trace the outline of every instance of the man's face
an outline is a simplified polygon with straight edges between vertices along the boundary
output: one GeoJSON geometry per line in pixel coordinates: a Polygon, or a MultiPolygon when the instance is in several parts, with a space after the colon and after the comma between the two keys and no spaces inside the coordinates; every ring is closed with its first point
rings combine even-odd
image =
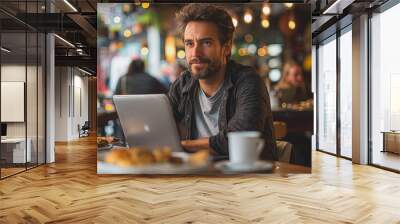
{"type": "Polygon", "coordinates": [[[188,67],[193,77],[197,79],[206,79],[214,75],[219,72],[222,67],[226,65],[226,56],[230,53],[231,49],[231,44],[227,44],[222,47],[218,37],[218,32],[217,27],[214,23],[198,21],[192,21],[187,24],[185,29],[184,36],[185,51],[186,55],[186,60],[188,64],[188,67]]]}

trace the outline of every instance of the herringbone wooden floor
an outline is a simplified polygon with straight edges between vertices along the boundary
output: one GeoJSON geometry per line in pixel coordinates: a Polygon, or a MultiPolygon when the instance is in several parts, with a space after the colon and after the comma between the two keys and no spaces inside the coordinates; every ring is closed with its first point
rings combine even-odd
{"type": "Polygon", "coordinates": [[[298,174],[285,177],[274,175],[231,177],[156,177],[112,176],[97,176],[96,171],[96,147],[94,138],[86,138],[80,141],[57,145],[56,163],[40,167],[4,180],[0,181],[0,223],[172,223],[375,223],[400,223],[400,175],[368,166],[352,165],[351,162],[318,152],[313,152],[313,174],[298,174]]]}

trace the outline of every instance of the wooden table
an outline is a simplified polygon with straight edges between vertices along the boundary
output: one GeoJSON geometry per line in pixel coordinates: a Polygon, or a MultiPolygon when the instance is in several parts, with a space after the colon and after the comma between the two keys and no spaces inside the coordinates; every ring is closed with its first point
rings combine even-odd
{"type": "MultiPolygon", "coordinates": [[[[272,160],[273,166],[272,170],[266,171],[256,172],[242,173],[244,172],[232,173],[227,174],[215,168],[215,164],[218,162],[211,162],[207,168],[207,169],[202,172],[191,173],[185,174],[177,174],[179,175],[184,175],[184,176],[188,175],[211,176],[232,175],[236,175],[259,174],[278,174],[283,175],[292,174],[311,173],[311,168],[309,167],[292,164],[283,162],[273,161],[272,160]]],[[[98,152],[98,156],[97,156],[99,161],[102,161],[106,152],[104,151],[100,151],[102,152],[98,152]]],[[[162,174],[144,173],[142,174],[134,174],[137,175],[164,175],[162,174]]],[[[102,164],[103,163],[98,163],[98,166],[102,164]]],[[[102,175],[104,174],[108,174],[106,173],[102,173],[102,175]]],[[[128,174],[133,174],[131,173],[125,173],[128,174]]],[[[170,174],[164,174],[167,175],[172,175],[170,174]]],[[[104,170],[103,167],[102,170],[104,170]]]]}
{"type": "Polygon", "coordinates": [[[296,110],[290,109],[274,108],[272,109],[273,119],[275,121],[281,121],[286,123],[287,125],[287,129],[289,133],[298,133],[313,132],[313,110],[296,110]]]}
{"type": "Polygon", "coordinates": [[[283,175],[292,174],[311,173],[311,168],[309,167],[302,166],[283,162],[273,161],[272,160],[273,165],[273,169],[270,171],[264,172],[266,171],[259,172],[239,173],[231,173],[227,174],[223,173],[219,170],[214,167],[215,163],[210,164],[209,169],[206,173],[199,175],[236,175],[257,174],[278,174],[283,175]]]}

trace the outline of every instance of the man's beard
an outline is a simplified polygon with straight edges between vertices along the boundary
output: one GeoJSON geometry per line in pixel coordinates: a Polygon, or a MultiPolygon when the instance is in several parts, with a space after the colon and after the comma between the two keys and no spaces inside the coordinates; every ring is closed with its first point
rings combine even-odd
{"type": "Polygon", "coordinates": [[[204,57],[197,57],[199,58],[194,58],[189,61],[189,70],[193,78],[198,79],[206,79],[218,73],[221,68],[221,62],[219,61],[214,61],[208,58],[204,57]],[[204,63],[208,65],[207,67],[201,70],[196,73],[193,71],[192,66],[192,65],[196,63],[204,63]]]}

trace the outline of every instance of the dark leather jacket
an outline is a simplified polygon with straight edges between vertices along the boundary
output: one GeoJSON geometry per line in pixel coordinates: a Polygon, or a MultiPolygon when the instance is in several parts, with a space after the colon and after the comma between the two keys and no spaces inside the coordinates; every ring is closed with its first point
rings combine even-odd
{"type": "MultiPolygon", "coordinates": [[[[273,121],[270,103],[269,94],[263,81],[252,67],[242,65],[230,60],[227,65],[225,76],[227,83],[219,114],[218,124],[220,132],[216,135],[210,137],[209,142],[214,154],[221,155],[229,155],[227,133],[235,131],[257,131],[261,132],[265,141],[265,145],[260,157],[269,160],[277,160],[276,144],[273,127],[273,121]]],[[[194,110],[194,102],[195,94],[200,87],[198,81],[191,77],[190,72],[186,70],[182,74],[171,86],[168,94],[175,118],[179,125],[183,126],[184,132],[182,139],[193,139],[193,131],[195,127],[194,110]]]]}

